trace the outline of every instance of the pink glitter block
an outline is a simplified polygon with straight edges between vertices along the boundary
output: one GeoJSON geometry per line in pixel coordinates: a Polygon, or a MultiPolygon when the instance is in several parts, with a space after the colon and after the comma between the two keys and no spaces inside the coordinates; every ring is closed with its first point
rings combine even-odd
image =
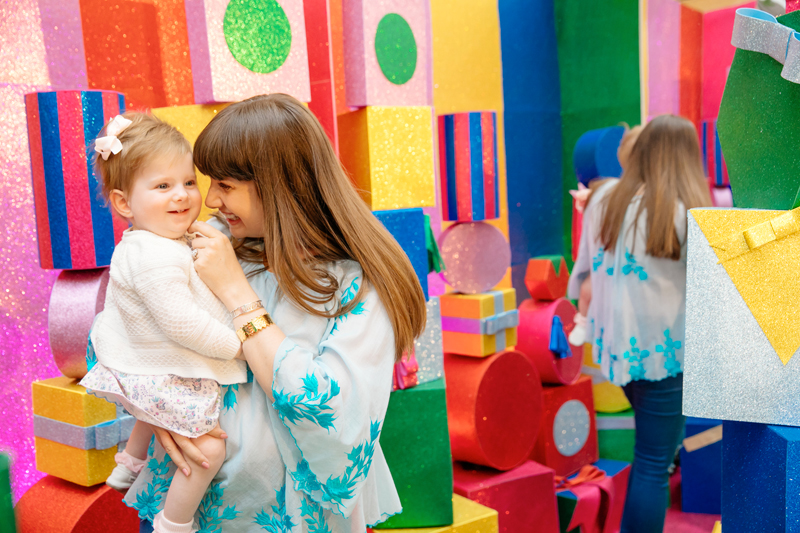
{"type": "Polygon", "coordinates": [[[124,99],[120,93],[97,91],[56,91],[27,94],[25,98],[28,119],[33,189],[35,194],[37,227],[40,238],[40,263],[42,268],[82,270],[108,266],[114,248],[127,224],[111,211],[100,196],[101,186],[91,166],[92,153],[91,144],[106,123],[114,116],[124,111],[124,99]]]}
{"type": "Polygon", "coordinates": [[[680,4],[674,0],[648,0],[647,7],[648,67],[648,86],[649,96],[648,109],[649,119],[660,114],[679,114],[679,93],[681,10],[680,4]]]}
{"type": "Polygon", "coordinates": [[[46,50],[47,66],[50,78],[50,84],[54,86],[75,89],[83,89],[88,88],[86,63],[82,30],[79,0],[38,0],[41,19],[41,24],[46,50]]]}
{"type": "Polygon", "coordinates": [[[272,0],[186,0],[185,4],[196,104],[239,101],[257,95],[278,92],[287,93],[307,103],[311,98],[306,33],[302,0],[283,0],[279,3],[272,0]]]}
{"type": "Polygon", "coordinates": [[[485,292],[496,286],[502,279],[510,266],[511,258],[510,246],[503,234],[495,227],[483,222],[457,223],[442,233],[438,242],[446,270],[440,274],[456,291],[468,294],[475,294],[485,292]]]}
{"type": "Polygon", "coordinates": [[[430,37],[430,18],[428,2],[421,0],[344,0],[343,5],[347,104],[351,106],[381,105],[406,106],[432,105],[432,91],[430,37]]]}

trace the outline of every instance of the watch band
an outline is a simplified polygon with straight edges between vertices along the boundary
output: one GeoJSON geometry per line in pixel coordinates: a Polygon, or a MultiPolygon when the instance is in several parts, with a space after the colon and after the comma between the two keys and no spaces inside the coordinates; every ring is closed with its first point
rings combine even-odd
{"type": "Polygon", "coordinates": [[[253,336],[263,329],[265,329],[274,323],[268,313],[264,313],[264,314],[255,318],[238,329],[236,333],[242,343],[247,339],[253,336]]]}
{"type": "Polygon", "coordinates": [[[261,300],[257,300],[255,301],[241,306],[237,308],[230,312],[231,319],[234,319],[243,314],[263,307],[263,304],[261,300]]]}

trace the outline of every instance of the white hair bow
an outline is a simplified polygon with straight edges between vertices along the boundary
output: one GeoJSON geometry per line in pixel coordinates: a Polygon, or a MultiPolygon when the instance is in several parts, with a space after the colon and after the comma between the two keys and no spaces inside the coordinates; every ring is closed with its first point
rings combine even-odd
{"type": "Polygon", "coordinates": [[[118,114],[114,119],[111,120],[106,129],[107,136],[97,138],[95,142],[95,151],[101,155],[105,161],[112,154],[118,154],[123,148],[121,141],[116,137],[133,122],[118,114]]]}

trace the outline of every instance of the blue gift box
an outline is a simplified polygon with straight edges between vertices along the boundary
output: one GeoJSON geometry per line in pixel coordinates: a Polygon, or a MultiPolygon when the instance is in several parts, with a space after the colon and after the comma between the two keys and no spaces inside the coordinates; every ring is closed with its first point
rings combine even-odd
{"type": "Polygon", "coordinates": [[[428,256],[426,242],[426,228],[423,210],[419,208],[379,211],[373,212],[377,219],[385,226],[408,256],[422,287],[427,301],[428,295],[428,256]]]}
{"type": "MultiPolygon", "coordinates": [[[[690,452],[683,448],[680,452],[682,507],[683,512],[714,514],[721,514],[722,453],[723,442],[719,441],[690,452]]],[[[686,437],[688,438],[722,424],[719,420],[689,417],[686,421],[686,437]]]]}

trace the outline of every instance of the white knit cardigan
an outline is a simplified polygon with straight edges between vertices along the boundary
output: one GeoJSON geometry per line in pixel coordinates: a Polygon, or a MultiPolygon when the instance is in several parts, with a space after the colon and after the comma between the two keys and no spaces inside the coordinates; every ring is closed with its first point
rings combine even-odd
{"type": "Polygon", "coordinates": [[[130,374],[149,375],[171,374],[187,378],[210,378],[223,385],[245,382],[248,377],[244,360],[234,359],[242,348],[226,308],[201,280],[194,268],[190,248],[185,241],[168,239],[147,231],[130,229],[125,231],[112,256],[109,282],[104,311],[97,318],[90,336],[99,362],[110,369],[130,374]]]}

